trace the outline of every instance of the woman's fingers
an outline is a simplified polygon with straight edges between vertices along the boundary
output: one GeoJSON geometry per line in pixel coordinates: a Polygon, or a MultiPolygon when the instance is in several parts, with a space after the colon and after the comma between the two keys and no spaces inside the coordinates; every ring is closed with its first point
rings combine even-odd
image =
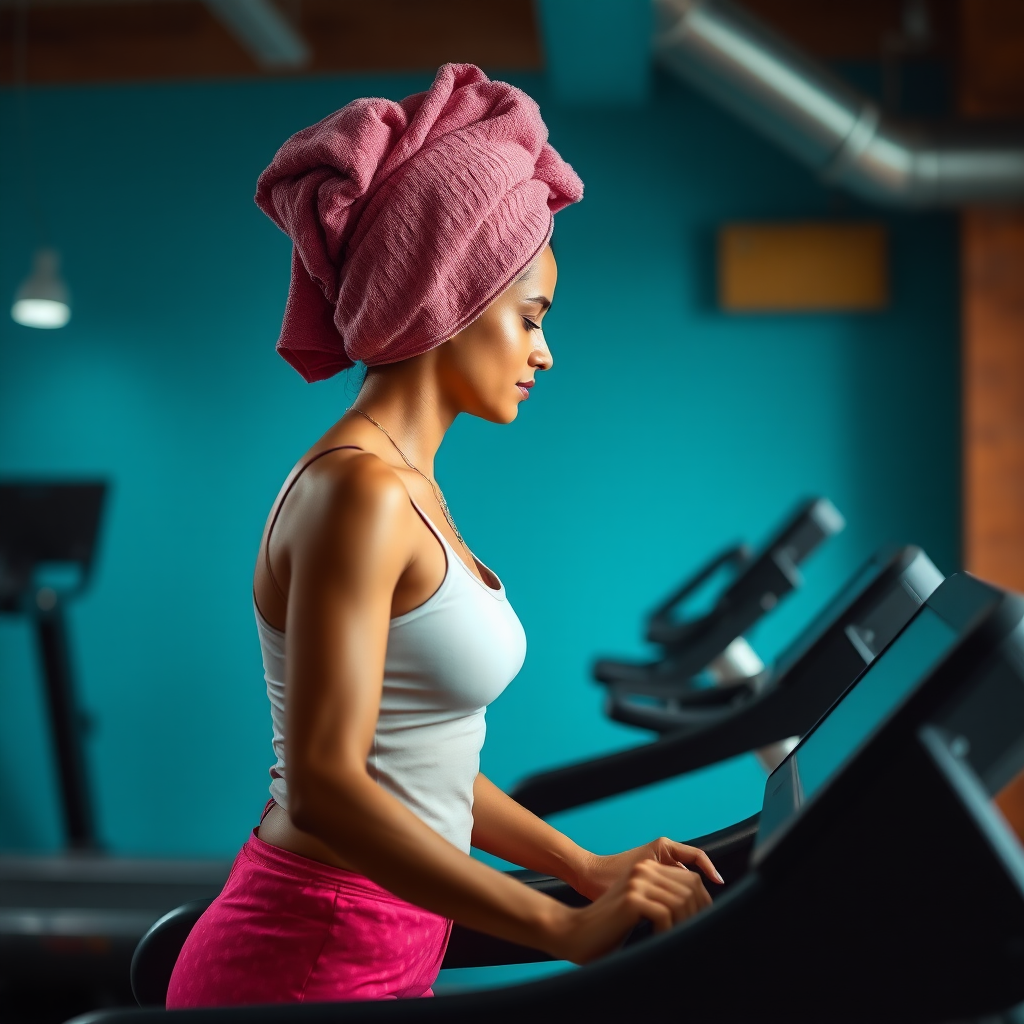
{"type": "Polygon", "coordinates": [[[560,959],[569,959],[577,963],[586,963],[617,948],[632,927],[644,919],[651,920],[655,932],[661,933],[699,912],[711,903],[701,875],[698,871],[682,870],[677,863],[662,863],[649,857],[635,862],[624,877],[587,907],[571,911],[567,923],[568,927],[558,940],[553,950],[560,959]]]}
{"type": "Polygon", "coordinates": [[[677,871],[672,869],[672,874],[657,880],[655,884],[660,887],[662,896],[667,905],[673,910],[674,921],[678,923],[711,904],[711,899],[699,874],[691,871],[686,878],[677,871]]]}
{"type": "Polygon", "coordinates": [[[710,879],[720,884],[724,884],[724,880],[709,857],[703,850],[673,841],[665,837],[656,841],[656,848],[660,846],[659,855],[662,850],[677,862],[683,865],[695,865],[710,879]]]}
{"type": "Polygon", "coordinates": [[[668,930],[677,920],[671,908],[649,891],[632,894],[628,897],[630,908],[640,918],[650,920],[656,933],[668,930]]]}
{"type": "Polygon", "coordinates": [[[663,865],[653,861],[647,861],[636,865],[630,877],[630,895],[644,904],[643,916],[648,917],[655,925],[655,930],[661,930],[686,919],[710,904],[711,900],[698,873],[680,871],[678,867],[663,865]],[[652,904],[660,908],[656,911],[649,910],[652,904]]]}

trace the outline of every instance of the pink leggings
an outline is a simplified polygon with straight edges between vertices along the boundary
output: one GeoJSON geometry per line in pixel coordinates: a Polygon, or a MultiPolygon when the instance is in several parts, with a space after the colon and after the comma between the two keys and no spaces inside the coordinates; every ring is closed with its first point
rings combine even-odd
{"type": "Polygon", "coordinates": [[[398,898],[364,876],[305,858],[261,841],[254,830],[236,858],[223,891],[201,917],[187,939],[174,967],[166,1000],[167,1009],[289,1002],[386,999],[431,996],[448,940],[451,922],[398,898]]]}

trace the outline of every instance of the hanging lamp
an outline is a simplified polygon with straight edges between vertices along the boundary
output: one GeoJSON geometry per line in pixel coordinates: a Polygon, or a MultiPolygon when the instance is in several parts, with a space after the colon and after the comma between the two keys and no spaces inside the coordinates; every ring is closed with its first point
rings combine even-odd
{"type": "Polygon", "coordinates": [[[11,310],[11,316],[17,323],[29,327],[48,329],[60,328],[67,324],[71,316],[70,295],[59,269],[60,260],[58,252],[51,248],[40,248],[35,252],[33,271],[23,282],[17,291],[11,310]]]}
{"type": "MultiPolygon", "coordinates": [[[[67,324],[71,315],[69,290],[60,273],[60,254],[50,246],[36,248],[32,273],[23,281],[15,295],[10,314],[16,323],[29,327],[47,329],[61,328],[67,324]]],[[[14,78],[20,116],[20,141],[23,154],[22,166],[27,204],[35,222],[36,237],[40,240],[48,237],[45,214],[39,202],[33,165],[27,85],[28,39],[28,14],[29,0],[20,0],[15,21],[14,78]]]]}

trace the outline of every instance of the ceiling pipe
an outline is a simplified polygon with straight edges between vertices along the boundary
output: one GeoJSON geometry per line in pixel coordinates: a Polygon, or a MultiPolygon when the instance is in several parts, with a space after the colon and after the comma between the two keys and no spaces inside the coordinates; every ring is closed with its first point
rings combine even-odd
{"type": "Polygon", "coordinates": [[[1024,128],[967,122],[945,130],[906,123],[883,113],[877,105],[730,0],[654,0],[658,24],[654,50],[660,63],[715,100],[820,174],[826,182],[844,187],[870,201],[909,207],[1024,203],[1024,128]]]}
{"type": "MultiPolygon", "coordinates": [[[[268,70],[296,70],[308,66],[312,56],[311,48],[299,29],[273,0],[203,0],[207,8],[261,67],[268,70]]],[[[96,5],[97,0],[0,0],[0,9],[27,6],[36,8],[74,7],[83,8],[96,5]]],[[[140,6],[153,0],[103,0],[104,5],[140,6]]]]}
{"type": "Polygon", "coordinates": [[[308,64],[311,57],[309,45],[300,33],[271,0],[205,0],[207,7],[265,69],[298,69],[308,64]]]}

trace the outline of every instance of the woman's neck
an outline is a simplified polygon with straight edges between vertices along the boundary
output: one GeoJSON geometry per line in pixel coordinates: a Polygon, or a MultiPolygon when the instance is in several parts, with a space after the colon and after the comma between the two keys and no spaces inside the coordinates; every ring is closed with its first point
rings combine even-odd
{"type": "Polygon", "coordinates": [[[412,359],[401,363],[369,369],[353,407],[372,417],[384,428],[406,457],[419,471],[433,479],[434,459],[447,430],[457,414],[442,397],[436,378],[424,371],[427,367],[415,366],[418,360],[412,359]]]}

